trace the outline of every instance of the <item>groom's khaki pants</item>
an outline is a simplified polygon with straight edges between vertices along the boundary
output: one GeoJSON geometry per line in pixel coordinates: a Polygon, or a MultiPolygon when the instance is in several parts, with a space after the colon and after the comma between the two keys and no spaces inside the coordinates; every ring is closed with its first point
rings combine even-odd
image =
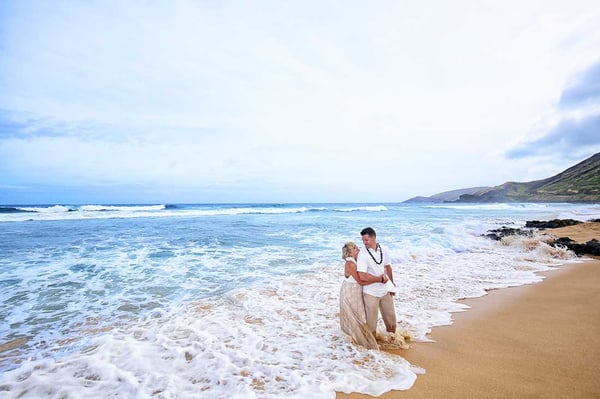
{"type": "Polygon", "coordinates": [[[396,329],[396,316],[392,294],[388,293],[382,297],[378,297],[363,293],[366,315],[366,320],[368,328],[375,334],[378,320],[378,311],[380,311],[387,330],[389,332],[395,333],[396,329]]]}

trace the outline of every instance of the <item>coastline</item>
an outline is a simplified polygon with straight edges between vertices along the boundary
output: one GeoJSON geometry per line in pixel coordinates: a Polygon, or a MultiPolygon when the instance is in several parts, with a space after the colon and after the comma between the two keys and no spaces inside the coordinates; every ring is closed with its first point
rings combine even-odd
{"type": "MultiPolygon", "coordinates": [[[[412,342],[410,349],[393,351],[415,365],[426,369],[426,374],[419,375],[413,387],[406,391],[389,391],[378,397],[387,399],[420,398],[499,398],[516,397],[561,398],[565,397],[592,398],[600,397],[600,380],[596,377],[600,366],[600,344],[597,344],[600,333],[600,270],[600,257],[583,261],[566,263],[557,270],[541,273],[546,278],[540,283],[490,291],[487,296],[460,301],[472,308],[467,311],[453,314],[453,325],[433,328],[429,337],[436,342],[412,342]]],[[[584,242],[597,237],[600,223],[586,223],[576,226],[544,230],[548,234],[569,237],[578,242],[584,242]]],[[[337,393],[337,399],[364,399],[372,396],[357,393],[347,394],[337,393]]]]}

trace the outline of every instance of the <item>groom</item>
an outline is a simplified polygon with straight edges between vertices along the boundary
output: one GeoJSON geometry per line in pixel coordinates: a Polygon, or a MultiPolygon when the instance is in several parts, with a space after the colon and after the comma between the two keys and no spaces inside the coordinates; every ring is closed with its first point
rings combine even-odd
{"type": "MultiPolygon", "coordinates": [[[[386,249],[381,247],[376,240],[376,233],[372,227],[366,227],[361,232],[362,240],[365,246],[366,251],[360,251],[358,255],[357,264],[358,277],[365,282],[372,282],[379,279],[382,274],[386,274],[389,279],[393,282],[393,275],[389,253],[386,249]]],[[[380,311],[388,333],[395,333],[396,329],[396,315],[394,305],[393,297],[386,287],[385,282],[388,280],[384,277],[381,281],[363,286],[363,295],[365,307],[367,324],[372,333],[375,335],[378,318],[378,311],[380,311]]]]}

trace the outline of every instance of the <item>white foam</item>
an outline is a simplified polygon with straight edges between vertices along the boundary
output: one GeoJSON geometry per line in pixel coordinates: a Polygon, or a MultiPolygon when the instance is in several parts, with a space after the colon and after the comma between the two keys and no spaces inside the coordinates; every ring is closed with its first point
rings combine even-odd
{"type": "Polygon", "coordinates": [[[58,214],[72,211],[76,210],[76,207],[73,207],[61,205],[53,205],[55,206],[43,207],[36,207],[32,206],[22,207],[16,207],[16,209],[22,210],[28,212],[46,213],[53,214],[58,214]]]}
{"type": "Polygon", "coordinates": [[[209,397],[257,397],[264,398],[297,397],[334,398],[334,391],[356,391],[376,396],[391,389],[408,389],[415,381],[417,369],[400,357],[377,351],[369,351],[352,345],[339,330],[337,314],[339,282],[337,271],[324,273],[324,284],[307,284],[295,278],[281,279],[275,287],[241,290],[216,303],[193,303],[185,309],[176,309],[163,318],[152,318],[123,332],[115,331],[96,338],[90,351],[69,356],[59,362],[37,361],[27,362],[18,370],[11,371],[0,379],[0,383],[12,393],[21,397],[33,397],[37,395],[78,396],[83,386],[91,396],[130,394],[146,396],[159,391],[165,397],[195,397],[201,393],[209,397]]]}
{"type": "Polygon", "coordinates": [[[83,205],[78,207],[79,210],[84,211],[90,212],[109,211],[124,211],[128,212],[145,211],[157,211],[165,209],[166,207],[163,203],[158,205],[143,205],[139,206],[127,205],[120,206],[112,205],[83,205]]]}
{"type": "Polygon", "coordinates": [[[547,204],[527,203],[479,203],[473,204],[459,203],[457,204],[444,204],[428,205],[424,208],[438,208],[445,209],[468,210],[502,210],[519,211],[542,210],[547,210],[547,204]]]}
{"type": "MultiPolygon", "coordinates": [[[[319,211],[327,211],[327,207],[307,205],[299,206],[272,206],[268,205],[258,206],[224,207],[205,205],[207,206],[195,206],[191,205],[173,208],[168,207],[163,204],[157,205],[91,205],[71,206],[57,205],[46,207],[19,207],[15,208],[28,212],[24,213],[8,213],[0,214],[0,222],[15,222],[33,220],[66,220],[89,219],[130,218],[155,217],[198,217],[222,216],[270,214],[272,215],[289,214],[319,211]]],[[[346,207],[334,209],[335,211],[348,212],[362,211],[373,212],[381,212],[389,209],[383,205],[369,206],[346,207]]]]}
{"type": "Polygon", "coordinates": [[[370,206],[365,206],[349,207],[339,208],[335,209],[336,211],[345,212],[366,211],[371,212],[378,212],[387,211],[388,209],[386,206],[382,205],[374,205],[370,206]]]}
{"type": "MultiPolygon", "coordinates": [[[[157,392],[166,397],[194,397],[200,394],[210,397],[256,397],[263,398],[300,397],[333,398],[335,391],[358,392],[376,396],[391,389],[410,389],[420,369],[400,357],[377,351],[369,351],[352,345],[339,329],[338,310],[342,264],[323,265],[312,273],[270,279],[271,286],[239,289],[218,300],[197,301],[184,306],[167,309],[142,320],[131,319],[130,323],[88,337],[79,346],[88,348],[51,363],[46,359],[27,361],[18,369],[9,372],[0,378],[0,384],[10,393],[20,397],[51,396],[79,396],[83,389],[92,396],[120,395],[147,396],[157,392]]],[[[456,299],[485,295],[488,289],[531,283],[542,280],[535,271],[548,270],[550,266],[527,259],[540,257],[528,245],[491,243],[480,238],[483,245],[466,252],[400,262],[394,265],[398,293],[396,299],[400,328],[407,329],[416,340],[428,341],[427,334],[433,326],[452,324],[451,313],[464,310],[466,306],[457,304],[456,299]]],[[[556,266],[563,260],[549,257],[556,266]]],[[[264,260],[254,263],[258,268],[264,260]]]]}

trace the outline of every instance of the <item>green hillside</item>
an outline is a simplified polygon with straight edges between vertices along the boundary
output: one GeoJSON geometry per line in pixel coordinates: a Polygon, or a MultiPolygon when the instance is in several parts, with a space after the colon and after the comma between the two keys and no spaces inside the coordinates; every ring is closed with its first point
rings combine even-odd
{"type": "Polygon", "coordinates": [[[591,157],[550,178],[525,183],[509,182],[471,194],[462,194],[456,202],[596,202],[600,203],[600,152],[591,157]]]}

